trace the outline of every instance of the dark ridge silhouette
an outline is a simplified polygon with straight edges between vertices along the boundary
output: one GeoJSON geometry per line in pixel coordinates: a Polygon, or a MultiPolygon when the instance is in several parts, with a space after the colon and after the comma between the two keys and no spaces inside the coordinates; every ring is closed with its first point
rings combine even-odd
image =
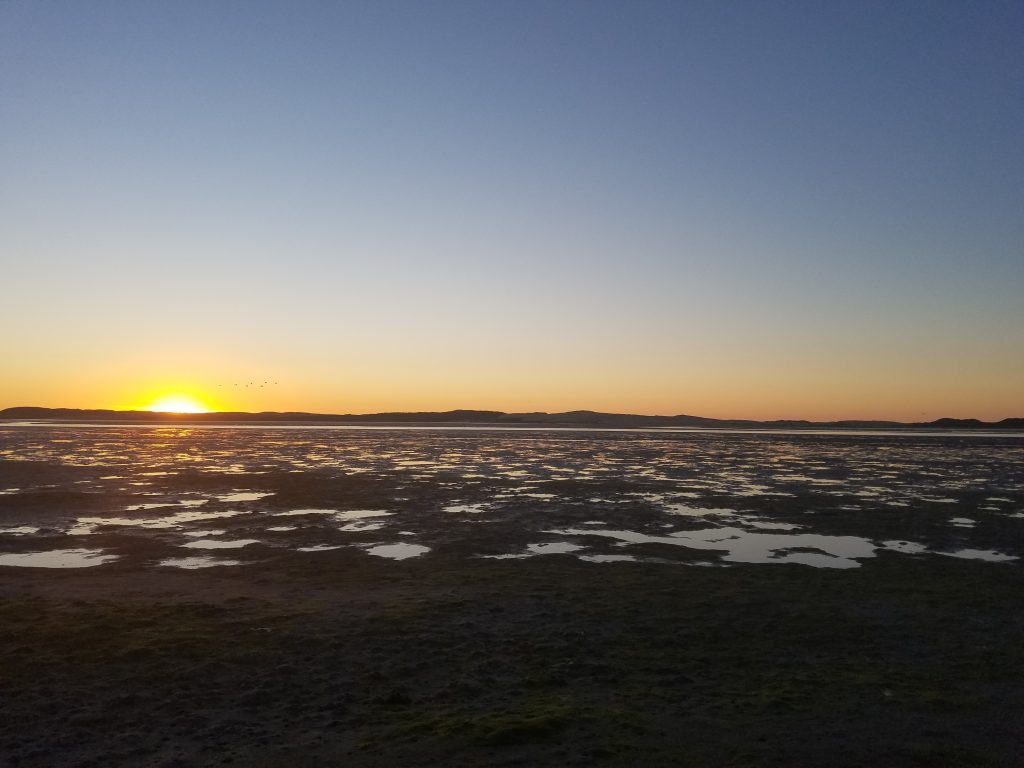
{"type": "Polygon", "coordinates": [[[949,430],[993,429],[1024,430],[1024,418],[1008,418],[995,422],[985,422],[975,419],[942,418],[928,422],[903,422],[879,420],[845,420],[822,422],[803,420],[773,420],[767,421],[718,419],[688,415],[663,416],[605,413],[584,410],[559,413],[534,412],[526,413],[509,413],[485,410],[456,410],[440,412],[391,412],[367,414],[327,414],[300,412],[217,412],[193,414],[125,410],[53,408],[23,406],[0,409],[0,419],[27,420],[196,423],[269,422],[277,423],[392,424],[463,424],[525,426],[573,426],[630,428],[635,427],[678,427],[772,429],[900,429],[925,428],[949,430]]]}

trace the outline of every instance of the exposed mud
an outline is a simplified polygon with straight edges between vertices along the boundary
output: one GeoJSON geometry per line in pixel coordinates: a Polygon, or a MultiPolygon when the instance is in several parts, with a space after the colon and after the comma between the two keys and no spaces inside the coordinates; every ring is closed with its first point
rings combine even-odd
{"type": "Polygon", "coordinates": [[[97,553],[111,559],[84,567],[0,567],[0,764],[16,766],[349,765],[1017,765],[1024,748],[1024,620],[1020,611],[1024,547],[1024,467],[1020,440],[905,437],[354,432],[0,428],[0,559],[56,551],[97,553]],[[742,547],[752,545],[764,562],[744,562],[742,547]]]}

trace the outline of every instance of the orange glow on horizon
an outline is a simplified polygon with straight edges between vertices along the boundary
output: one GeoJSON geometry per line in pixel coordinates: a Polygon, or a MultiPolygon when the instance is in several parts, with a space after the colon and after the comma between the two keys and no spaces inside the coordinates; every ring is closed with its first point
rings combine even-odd
{"type": "Polygon", "coordinates": [[[160,412],[195,414],[211,412],[211,409],[196,398],[188,395],[178,394],[168,394],[159,397],[148,405],[144,406],[142,410],[160,412]]]}
{"type": "Polygon", "coordinates": [[[58,408],[101,408],[176,413],[294,411],[326,414],[439,411],[462,408],[511,412],[587,410],[669,416],[681,414],[721,419],[894,420],[912,422],[947,417],[993,421],[1022,415],[1021,387],[1024,365],[1018,357],[1004,356],[998,364],[963,366],[961,357],[926,366],[914,361],[858,359],[855,364],[797,356],[775,363],[763,358],[715,359],[703,366],[627,351],[613,359],[567,361],[563,366],[545,356],[508,363],[496,358],[453,358],[444,365],[411,351],[391,359],[368,359],[366,367],[338,369],[332,360],[260,360],[196,352],[194,358],[162,352],[170,361],[135,356],[98,360],[69,378],[56,366],[50,376],[22,374],[19,370],[0,378],[0,407],[27,405],[58,408]],[[267,386],[246,386],[249,379],[272,382],[267,386]]]}

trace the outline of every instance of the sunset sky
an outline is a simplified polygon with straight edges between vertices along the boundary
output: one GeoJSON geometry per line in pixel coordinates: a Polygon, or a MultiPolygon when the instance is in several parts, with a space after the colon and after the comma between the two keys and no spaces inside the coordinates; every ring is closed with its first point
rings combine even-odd
{"type": "Polygon", "coordinates": [[[8,2],[0,3],[0,406],[147,407],[163,395],[188,395],[215,409],[350,412],[484,408],[512,411],[577,409],[754,418],[1024,417],[1024,6],[1019,2],[258,2],[8,2]]]}

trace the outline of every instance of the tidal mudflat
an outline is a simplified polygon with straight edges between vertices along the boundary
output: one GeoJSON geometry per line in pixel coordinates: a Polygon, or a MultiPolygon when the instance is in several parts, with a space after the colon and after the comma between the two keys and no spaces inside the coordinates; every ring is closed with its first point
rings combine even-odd
{"type": "Polygon", "coordinates": [[[1015,765],[1024,748],[1024,621],[1018,609],[1024,579],[1024,439],[1014,436],[758,434],[703,432],[300,429],[0,425],[0,655],[5,703],[0,753],[11,765],[583,765],[1015,765]]]}

